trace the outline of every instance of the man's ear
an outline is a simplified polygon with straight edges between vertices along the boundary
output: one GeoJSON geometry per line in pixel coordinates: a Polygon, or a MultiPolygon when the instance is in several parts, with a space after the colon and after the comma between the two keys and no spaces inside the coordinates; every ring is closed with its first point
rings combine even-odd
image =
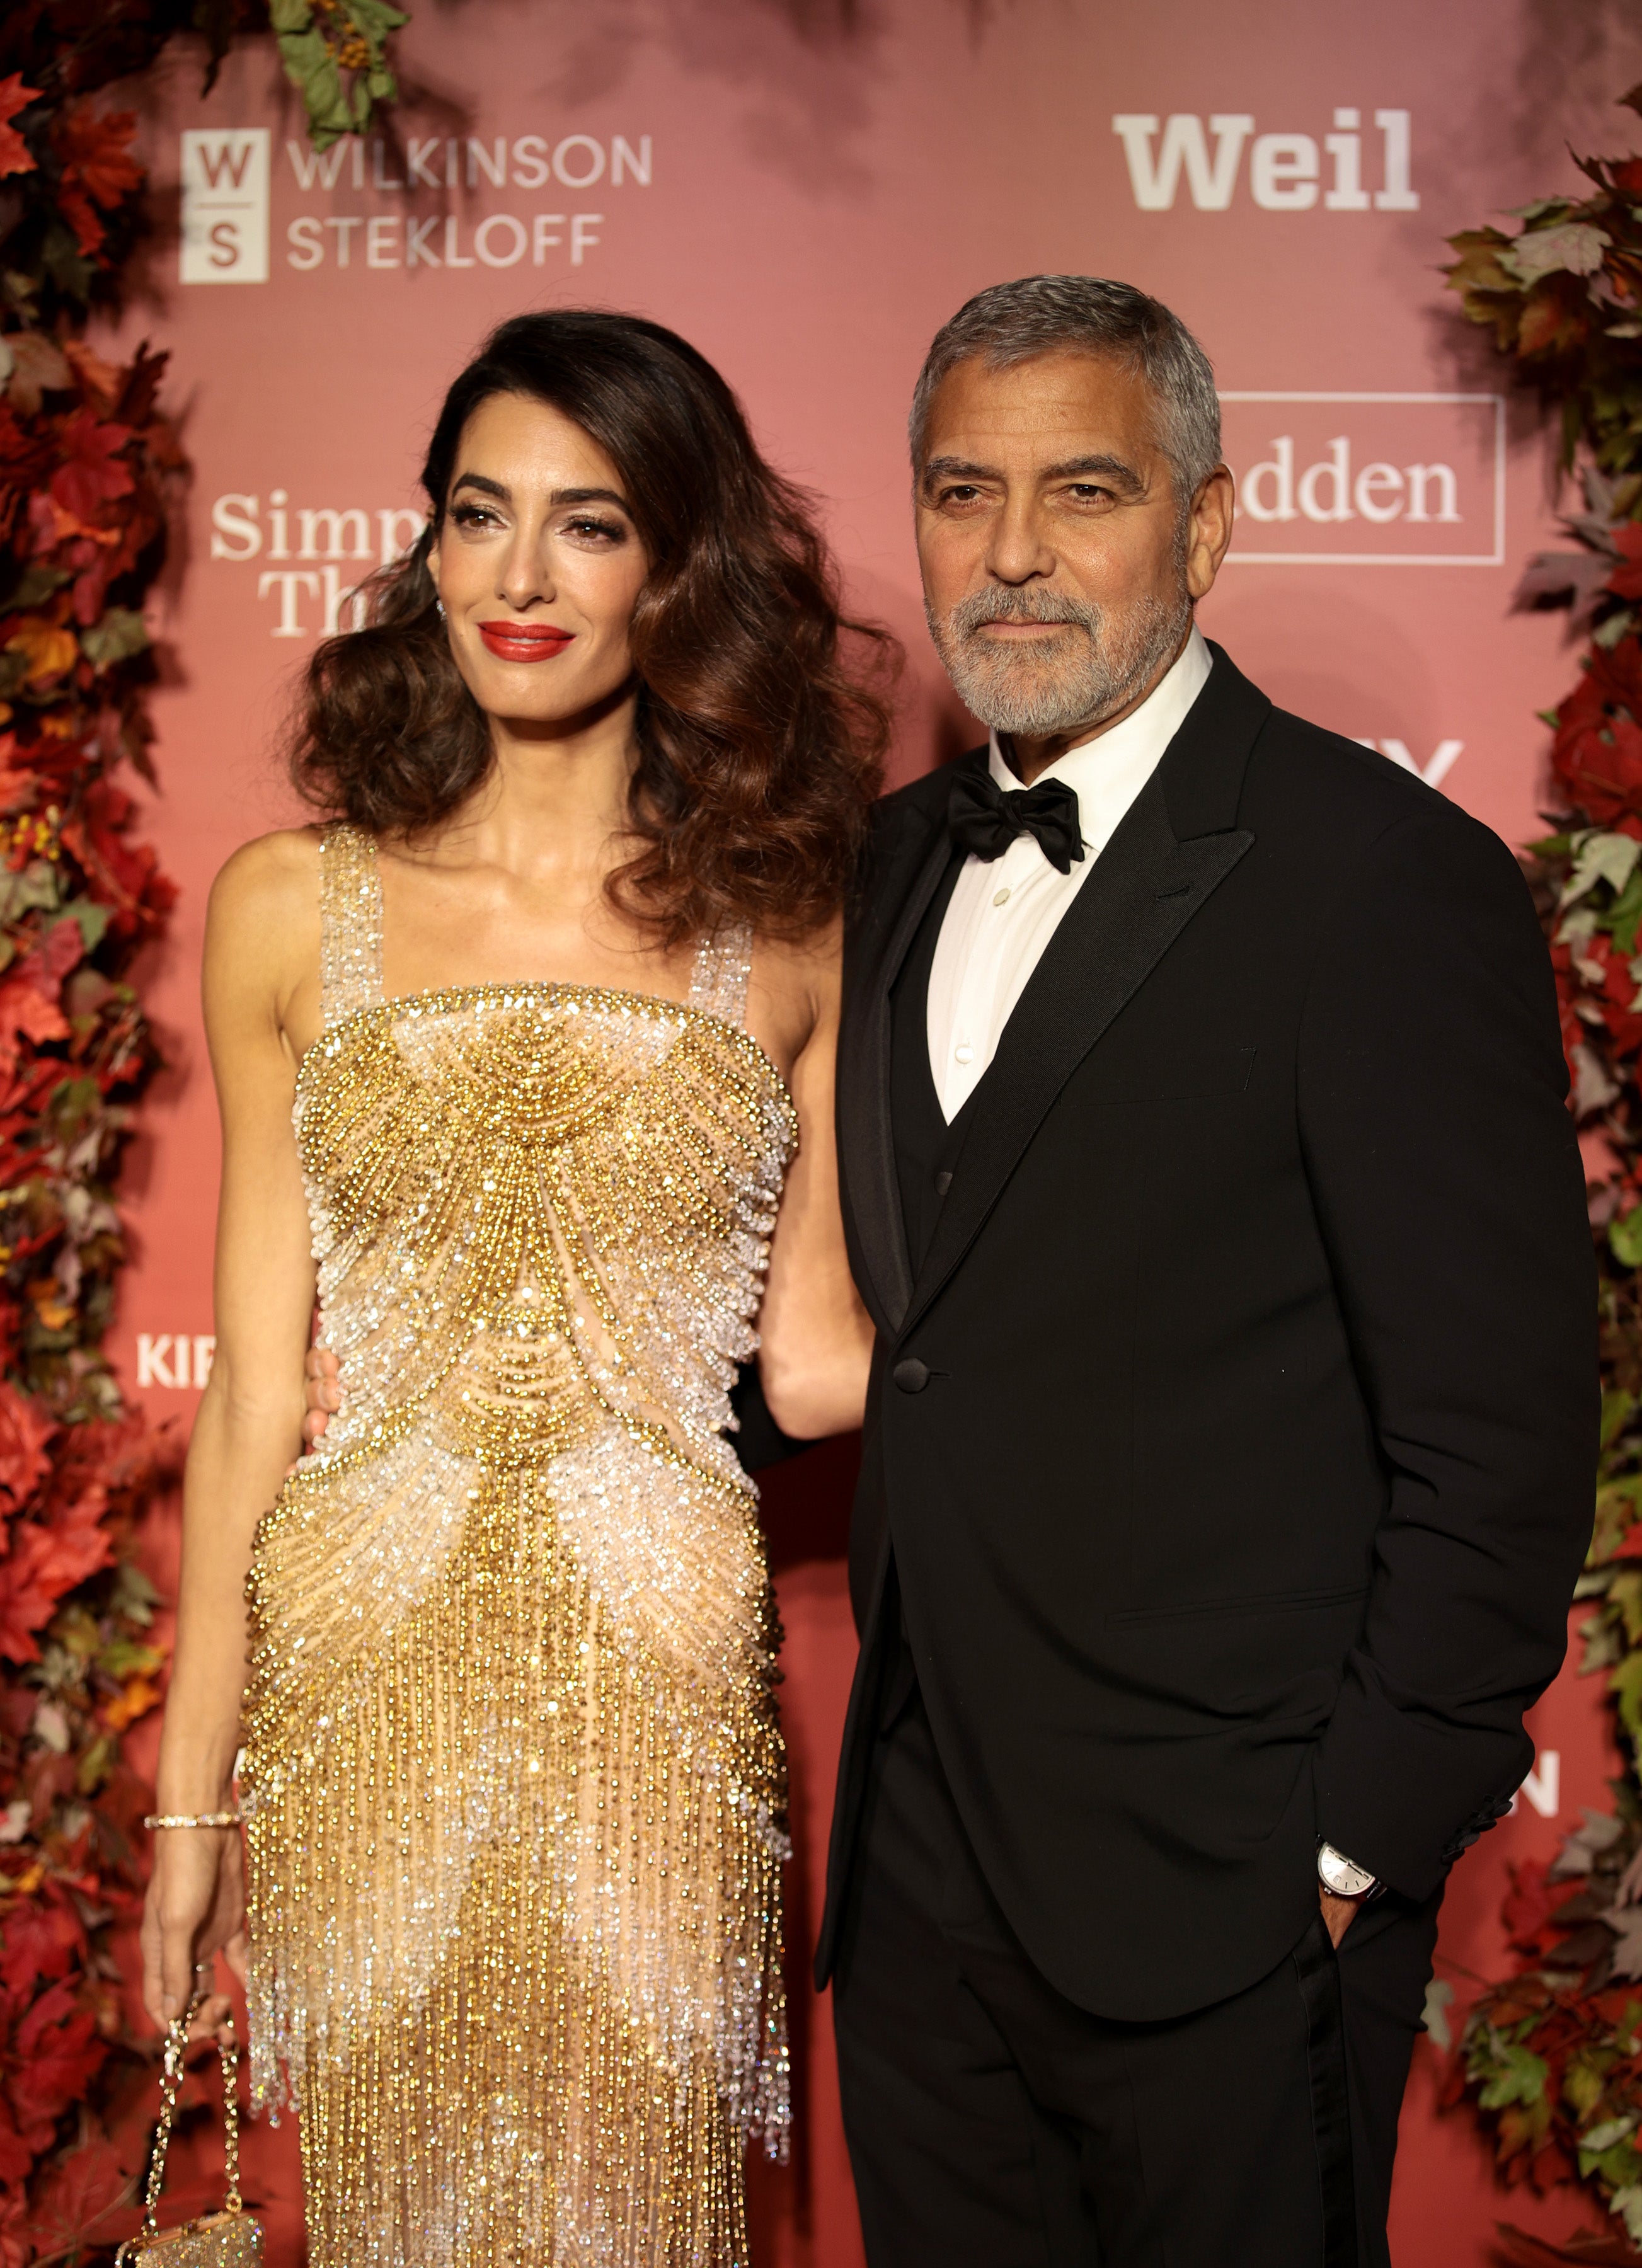
{"type": "Polygon", "coordinates": [[[1185,567],[1188,588],[1193,601],[1202,599],[1211,589],[1232,539],[1234,504],[1234,480],[1229,468],[1223,463],[1217,466],[1198,488],[1190,508],[1191,525],[1185,567]]]}

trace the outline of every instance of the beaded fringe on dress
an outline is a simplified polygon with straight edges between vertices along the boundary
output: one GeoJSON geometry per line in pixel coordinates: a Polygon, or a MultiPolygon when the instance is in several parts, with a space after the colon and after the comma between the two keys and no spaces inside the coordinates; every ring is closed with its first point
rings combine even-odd
{"type": "Polygon", "coordinates": [[[548,984],[475,988],[382,1002],[378,881],[369,839],[334,828],[323,850],[327,1027],[300,1070],[296,1117],[320,1265],[322,1337],[342,1359],[349,1406],[262,1522],[252,1565],[253,1672],[246,1725],[254,2080],[259,2097],[299,2108],[313,2268],[744,2268],[741,2157],[749,2134],[781,2150],[789,2117],[779,1919],[786,1787],[771,1694],[777,1634],[751,1491],[723,1437],[735,1363],[747,1356],[775,1208],[797,1131],[785,1088],[740,1025],[747,948],[734,938],[703,952],[691,1005],[548,984]]]}

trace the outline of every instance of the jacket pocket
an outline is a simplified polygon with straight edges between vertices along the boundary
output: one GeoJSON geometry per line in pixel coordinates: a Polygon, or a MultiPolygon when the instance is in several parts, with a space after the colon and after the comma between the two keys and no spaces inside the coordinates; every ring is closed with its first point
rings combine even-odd
{"type": "Polygon", "coordinates": [[[1105,1626],[1110,1629],[1213,1616],[1240,1616],[1304,1611],[1361,1601],[1367,1596],[1368,1586],[1362,1583],[1329,1588],[1241,1595],[1116,1611],[1104,1616],[1105,1626]]]}

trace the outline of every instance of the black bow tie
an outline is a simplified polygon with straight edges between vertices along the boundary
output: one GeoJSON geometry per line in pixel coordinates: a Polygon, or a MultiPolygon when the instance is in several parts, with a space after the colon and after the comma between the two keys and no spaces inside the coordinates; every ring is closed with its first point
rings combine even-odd
{"type": "Polygon", "coordinates": [[[1064,781],[1045,781],[1029,790],[1003,791],[988,771],[961,773],[954,784],[949,808],[949,827],[954,845],[989,862],[998,859],[1020,833],[1031,833],[1047,858],[1063,875],[1085,857],[1076,791],[1064,781]]]}

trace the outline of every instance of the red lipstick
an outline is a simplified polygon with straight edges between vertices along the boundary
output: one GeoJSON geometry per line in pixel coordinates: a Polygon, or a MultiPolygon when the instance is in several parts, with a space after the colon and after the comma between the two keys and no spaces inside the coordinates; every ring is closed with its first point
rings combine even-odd
{"type": "Polygon", "coordinates": [[[509,662],[534,663],[555,658],[571,642],[575,634],[553,625],[530,625],[504,621],[493,621],[478,623],[479,635],[487,650],[497,658],[509,662]]]}

